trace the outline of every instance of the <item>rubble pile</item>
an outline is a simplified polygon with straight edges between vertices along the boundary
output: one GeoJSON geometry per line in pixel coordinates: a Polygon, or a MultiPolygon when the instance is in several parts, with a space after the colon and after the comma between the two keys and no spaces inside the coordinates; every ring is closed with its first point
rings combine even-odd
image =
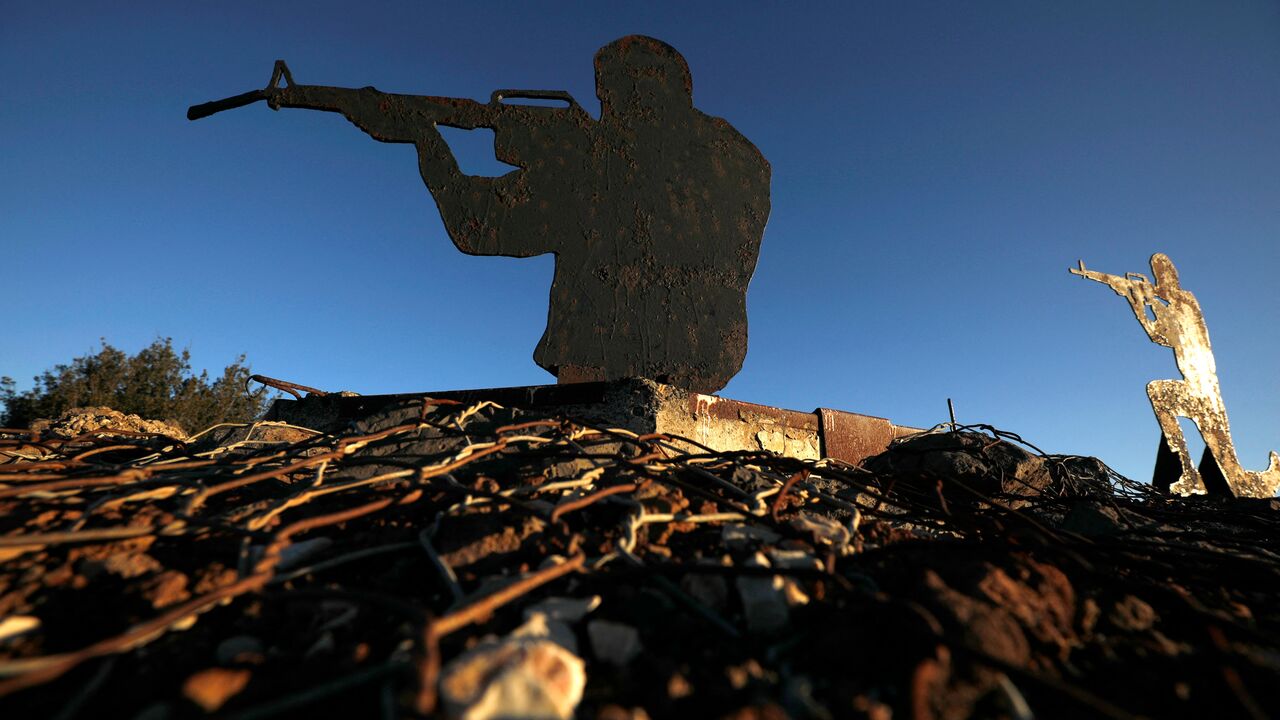
{"type": "Polygon", "coordinates": [[[53,419],[38,419],[32,423],[31,430],[40,435],[61,439],[72,439],[90,433],[101,431],[111,431],[129,433],[141,433],[178,439],[185,439],[186,435],[176,422],[145,419],[135,414],[126,414],[108,407],[92,406],[72,408],[53,419]]]}
{"type": "Polygon", "coordinates": [[[990,427],[940,429],[905,439],[859,467],[833,460],[803,461],[763,452],[717,452],[665,435],[645,436],[496,406],[421,399],[380,411],[336,435],[269,422],[216,428],[188,438],[98,429],[71,436],[0,430],[0,717],[253,718],[315,716],[497,718],[877,718],[1225,716],[1269,717],[1280,709],[1280,508],[1277,501],[1166,497],[1116,475],[1096,459],[1045,455],[990,427]]]}

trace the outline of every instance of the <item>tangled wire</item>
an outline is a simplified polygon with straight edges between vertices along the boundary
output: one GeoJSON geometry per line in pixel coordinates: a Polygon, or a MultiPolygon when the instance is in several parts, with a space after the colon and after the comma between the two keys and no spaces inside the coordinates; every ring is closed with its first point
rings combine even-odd
{"type": "Polygon", "coordinates": [[[113,674],[147,675],[175,686],[202,663],[192,653],[246,632],[270,640],[272,662],[251,661],[259,677],[321,654],[342,655],[321,680],[256,683],[230,701],[231,717],[271,717],[372,686],[384,717],[435,714],[443,662],[462,651],[478,631],[510,625],[510,613],[553,590],[600,593],[616,615],[640,627],[650,655],[630,677],[592,669],[598,717],[615,704],[657,702],[655,714],[776,704],[795,717],[872,716],[879,705],[934,718],[984,712],[987,702],[1014,714],[1033,706],[1043,715],[1086,713],[1115,717],[1228,704],[1232,711],[1265,716],[1278,675],[1275,594],[1280,585],[1280,521],[1271,502],[1169,498],[1117,474],[1097,459],[1044,454],[1015,435],[986,425],[940,428],[901,440],[883,456],[889,465],[799,460],[761,451],[719,452],[686,438],[629,431],[500,407],[425,398],[393,406],[336,435],[279,423],[218,426],[184,441],[153,434],[101,431],[70,439],[46,439],[25,431],[0,431],[0,618],[0,697],[69,718],[92,703],[139,709],[105,681],[113,674]],[[790,613],[780,622],[759,620],[748,597],[722,593],[753,577],[782,588],[790,613]],[[1149,662],[1156,694],[1135,700],[1113,676],[1117,663],[1149,662]],[[891,642],[892,633],[917,639],[869,658],[836,660],[849,643],[891,642]],[[359,628],[324,615],[335,603],[379,614],[359,628]],[[653,595],[678,619],[655,619],[634,601],[653,595]],[[296,616],[298,603],[315,605],[302,629],[270,626],[296,616]],[[714,668],[691,667],[681,656],[719,652],[714,668]],[[699,691],[671,690],[677,674],[699,691]],[[690,648],[694,636],[728,646],[690,648]],[[983,630],[989,617],[1014,629],[983,630]],[[1000,633],[1026,637],[1010,645],[1000,633]]]}

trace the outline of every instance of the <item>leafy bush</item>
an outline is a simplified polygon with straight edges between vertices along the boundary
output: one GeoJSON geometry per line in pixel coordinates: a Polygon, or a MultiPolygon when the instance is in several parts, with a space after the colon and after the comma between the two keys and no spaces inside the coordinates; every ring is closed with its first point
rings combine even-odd
{"type": "Polygon", "coordinates": [[[27,427],[33,419],[56,416],[73,407],[108,406],[125,413],[175,422],[188,432],[194,432],[220,422],[244,422],[255,418],[264,412],[269,401],[268,388],[260,387],[250,393],[245,387],[250,374],[243,354],[223,370],[221,376],[210,382],[207,370],[196,376],[191,373],[188,350],[176,353],[169,338],[158,339],[131,357],[105,342],[97,353],[76,358],[68,365],[58,365],[35,378],[35,387],[23,393],[16,393],[14,381],[8,377],[0,378],[0,400],[6,407],[0,418],[0,427],[27,427]]]}

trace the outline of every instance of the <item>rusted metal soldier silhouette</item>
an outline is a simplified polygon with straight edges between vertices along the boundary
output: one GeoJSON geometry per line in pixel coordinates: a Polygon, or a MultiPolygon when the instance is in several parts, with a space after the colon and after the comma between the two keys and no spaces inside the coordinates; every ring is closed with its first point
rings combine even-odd
{"type": "Polygon", "coordinates": [[[1181,464],[1181,478],[1170,486],[1170,490],[1182,494],[1202,494],[1207,491],[1203,478],[1193,463],[1177,418],[1186,417],[1194,422],[1202,435],[1209,453],[1234,493],[1246,497],[1272,497],[1280,487],[1280,456],[1271,451],[1269,468],[1261,472],[1248,471],[1241,467],[1231,440],[1226,410],[1222,400],[1208,333],[1201,309],[1194,295],[1180,286],[1177,271],[1167,254],[1157,253],[1150,260],[1155,284],[1139,273],[1128,273],[1123,277],[1087,270],[1082,261],[1069,272],[1108,285],[1119,295],[1127,299],[1136,317],[1153,342],[1172,349],[1183,380],[1156,380],[1148,384],[1147,393],[1167,443],[1181,464]]]}
{"type": "Polygon", "coordinates": [[[295,84],[281,61],[267,89],[191,108],[190,119],[264,99],[272,106],[339,112],[378,141],[415,144],[422,176],[436,202],[451,240],[466,254],[526,257],[550,252],[557,254],[547,327],[534,355],[536,362],[565,381],[644,376],[706,392],[718,390],[740,369],[746,352],[745,292],[754,270],[769,209],[770,165],[753,145],[726,122],[693,108],[690,69],[675,48],[652,38],[631,35],[604,46],[594,58],[601,117],[594,120],[570,95],[557,91],[496,91],[488,104],[465,99],[383,93],[371,87],[355,89],[295,84]],[[436,126],[494,129],[496,158],[520,168],[500,177],[464,176],[436,126]],[[514,104],[512,100],[556,101],[563,107],[514,104]]]}

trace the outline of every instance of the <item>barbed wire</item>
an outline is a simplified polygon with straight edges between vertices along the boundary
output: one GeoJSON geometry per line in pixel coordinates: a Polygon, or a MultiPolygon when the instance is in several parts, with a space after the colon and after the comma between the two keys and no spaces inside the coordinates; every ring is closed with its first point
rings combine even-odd
{"type": "MultiPolygon", "coordinates": [[[[672,573],[790,576],[811,584],[818,594],[862,592],[849,579],[848,566],[875,565],[877,557],[914,540],[1006,548],[1012,545],[1049,557],[1092,577],[1122,574],[1128,582],[1166,594],[1170,567],[1176,564],[1180,592],[1209,599],[1224,588],[1280,588],[1280,521],[1258,503],[1170,498],[1120,475],[1095,458],[1046,454],[1017,435],[990,425],[939,426],[923,434],[981,439],[955,449],[982,459],[1002,442],[1028,447],[1052,481],[1036,488],[1005,478],[1000,492],[984,492],[959,477],[889,477],[833,459],[802,460],[760,451],[717,452],[688,438],[658,433],[645,435],[563,417],[536,417],[486,402],[467,405],[426,398],[404,404],[349,432],[330,434],[283,423],[223,424],[181,441],[157,434],[103,430],[64,440],[20,430],[0,430],[0,588],[8,588],[10,613],[23,613],[45,589],[36,578],[68,574],[72,549],[149,540],[188,550],[206,544],[235,548],[232,575],[121,630],[72,647],[47,646],[39,640],[0,652],[0,698],[50,682],[88,661],[136,652],[239,598],[288,587],[291,592],[336,592],[325,579],[379,556],[421,552],[435,569],[437,591],[421,603],[395,606],[417,628],[411,660],[389,658],[368,680],[413,677],[416,712],[433,712],[442,640],[463,628],[482,623],[500,608],[562,578],[646,573],[668,596],[728,637],[741,637],[742,628],[665,578],[672,573]],[[540,528],[541,560],[493,587],[460,577],[437,547],[442,527],[475,513],[501,510],[528,519],[540,528]],[[666,545],[677,535],[728,526],[758,527],[809,549],[825,569],[703,565],[683,560],[666,545]],[[304,538],[325,530],[361,537],[361,544],[335,543],[328,554],[293,565],[304,538]],[[1070,519],[1083,510],[1103,514],[1103,530],[1085,531],[1070,519]]],[[[1024,669],[1020,676],[1114,717],[1124,713],[1079,686],[1063,687],[1024,669]]],[[[1257,638],[1257,630],[1202,601],[1189,604],[1191,614],[1257,638]]],[[[1015,672],[939,628],[940,638],[985,663],[1015,672]]]]}

